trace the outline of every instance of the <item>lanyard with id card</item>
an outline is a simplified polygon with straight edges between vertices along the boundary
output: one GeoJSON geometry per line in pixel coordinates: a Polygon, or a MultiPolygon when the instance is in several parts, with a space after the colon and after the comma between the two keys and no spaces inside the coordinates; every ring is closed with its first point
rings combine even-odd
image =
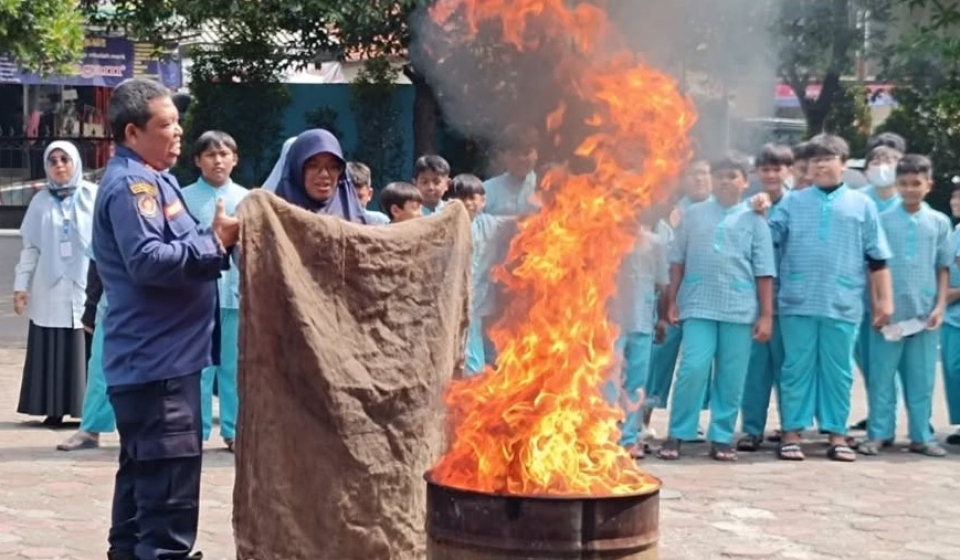
{"type": "Polygon", "coordinates": [[[62,221],[60,241],[59,245],[60,249],[60,257],[66,259],[72,258],[73,254],[73,244],[71,238],[71,228],[73,200],[73,195],[59,201],[59,206],[62,217],[62,221]]]}

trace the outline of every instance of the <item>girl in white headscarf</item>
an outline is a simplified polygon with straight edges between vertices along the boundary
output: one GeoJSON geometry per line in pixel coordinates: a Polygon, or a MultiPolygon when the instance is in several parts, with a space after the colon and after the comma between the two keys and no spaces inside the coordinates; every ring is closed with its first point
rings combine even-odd
{"type": "Polygon", "coordinates": [[[285,168],[287,156],[291,146],[298,137],[294,136],[286,140],[283,145],[278,159],[270,174],[261,187],[261,188],[270,192],[275,192],[282,178],[283,172],[285,168]]]}
{"type": "Polygon", "coordinates": [[[38,416],[45,416],[44,425],[58,425],[66,415],[77,417],[81,415],[85,385],[87,346],[81,318],[84,311],[85,291],[89,261],[88,255],[92,234],[92,215],[97,186],[82,179],[82,163],[77,148],[69,142],[57,141],[50,144],[45,151],[46,188],[36,193],[29,205],[20,230],[23,246],[16,270],[14,290],[14,307],[18,315],[28,314],[30,321],[18,412],[38,416]]]}

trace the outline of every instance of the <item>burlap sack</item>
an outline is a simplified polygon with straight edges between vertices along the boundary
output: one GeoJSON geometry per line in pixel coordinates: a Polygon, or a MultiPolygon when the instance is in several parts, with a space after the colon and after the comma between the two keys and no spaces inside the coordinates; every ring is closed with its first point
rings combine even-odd
{"type": "Polygon", "coordinates": [[[451,204],[437,216],[384,227],[361,226],[294,208],[268,192],[253,192],[241,206],[242,240],[239,389],[240,402],[234,498],[234,524],[238,560],[416,560],[424,557],[425,486],[422,477],[439,455],[443,422],[441,392],[454,371],[462,366],[462,351],[467,319],[471,249],[469,216],[461,204],[451,204]]]}

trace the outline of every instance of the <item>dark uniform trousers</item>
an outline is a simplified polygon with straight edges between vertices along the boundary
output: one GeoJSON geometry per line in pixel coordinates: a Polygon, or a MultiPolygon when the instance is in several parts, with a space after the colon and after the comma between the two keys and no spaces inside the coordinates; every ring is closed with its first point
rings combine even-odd
{"type": "Polygon", "coordinates": [[[132,560],[178,560],[188,558],[197,536],[202,455],[201,432],[200,372],[188,376],[134,385],[112,386],[107,391],[115,412],[120,441],[119,467],[116,477],[109,542],[112,558],[128,558],[132,560]]]}

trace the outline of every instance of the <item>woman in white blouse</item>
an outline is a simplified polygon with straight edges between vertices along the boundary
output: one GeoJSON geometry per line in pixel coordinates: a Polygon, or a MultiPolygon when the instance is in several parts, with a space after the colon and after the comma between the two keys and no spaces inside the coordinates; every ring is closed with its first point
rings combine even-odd
{"type": "Polygon", "coordinates": [[[44,425],[59,425],[66,415],[77,417],[81,415],[85,384],[87,353],[85,335],[81,320],[84,309],[86,279],[89,260],[86,254],[92,237],[92,215],[97,186],[82,179],[82,164],[77,148],[69,142],[57,141],[50,144],[45,151],[46,188],[35,195],[31,201],[20,229],[23,246],[16,272],[14,291],[14,306],[18,316],[27,311],[30,323],[18,412],[36,416],[45,416],[44,425]]]}

